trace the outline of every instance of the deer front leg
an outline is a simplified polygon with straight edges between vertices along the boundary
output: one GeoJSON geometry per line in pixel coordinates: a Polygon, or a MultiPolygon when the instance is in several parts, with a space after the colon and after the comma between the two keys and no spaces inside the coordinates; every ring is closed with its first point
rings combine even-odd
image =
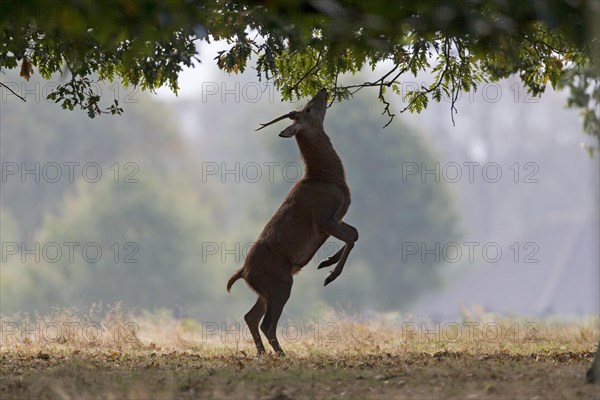
{"type": "MultiPolygon", "coordinates": [[[[333,219],[330,219],[325,222],[322,227],[323,231],[328,234],[346,243],[341,251],[338,263],[334,269],[329,273],[324,282],[324,286],[326,286],[334,280],[341,274],[348,256],[359,236],[357,229],[350,225],[343,222],[340,223],[333,219]]],[[[331,258],[336,258],[337,254],[331,258]]]]}

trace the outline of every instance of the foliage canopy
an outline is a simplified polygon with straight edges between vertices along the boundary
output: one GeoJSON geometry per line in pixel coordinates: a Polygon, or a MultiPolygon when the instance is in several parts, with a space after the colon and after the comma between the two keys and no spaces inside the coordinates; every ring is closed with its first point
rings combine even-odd
{"type": "MultiPolygon", "coordinates": [[[[92,117],[102,113],[122,113],[118,100],[106,108],[100,105],[100,98],[92,89],[92,81],[120,79],[125,85],[135,85],[149,91],[165,85],[177,93],[179,72],[199,60],[195,40],[224,40],[231,46],[214,60],[222,70],[236,73],[246,70],[252,57],[259,78],[272,80],[285,99],[308,96],[323,86],[334,88],[336,99],[345,99],[364,87],[378,87],[378,97],[391,121],[396,111],[386,99],[387,91],[401,95],[405,105],[399,112],[424,110],[430,101],[450,100],[452,116],[455,112],[454,103],[462,91],[476,90],[482,82],[494,81],[517,73],[531,95],[541,95],[549,83],[553,87],[571,86],[569,105],[583,109],[584,129],[590,134],[599,135],[598,104],[600,100],[598,57],[600,46],[598,24],[600,9],[596,1],[475,0],[469,1],[353,1],[264,0],[259,2],[210,0],[122,2],[118,0],[62,2],[4,0],[0,17],[0,68],[20,68],[25,80],[34,72],[49,80],[54,72],[69,76],[47,96],[67,109],[82,108],[92,117]],[[349,85],[343,83],[345,74],[353,74],[365,66],[383,65],[389,69],[376,80],[349,85]],[[430,74],[432,81],[411,92],[402,93],[402,81],[423,72],[430,74]]],[[[4,84],[5,89],[16,91],[14,87],[4,84]]]]}

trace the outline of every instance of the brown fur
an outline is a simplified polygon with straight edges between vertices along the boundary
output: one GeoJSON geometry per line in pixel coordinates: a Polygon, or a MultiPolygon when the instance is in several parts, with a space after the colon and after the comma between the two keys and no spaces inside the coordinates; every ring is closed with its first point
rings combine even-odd
{"type": "Polygon", "coordinates": [[[283,137],[295,136],[305,167],[305,172],[301,180],[295,183],[248,253],[243,267],[234,273],[227,284],[227,291],[241,277],[258,295],[257,301],[245,317],[259,354],[266,352],[258,331],[259,322],[264,317],[260,327],[275,351],[280,355],[284,354],[276,338],[276,326],[284,306],[290,295],[294,274],[308,263],[330,235],[345,242],[344,248],[334,255],[322,261],[318,269],[338,263],[325,280],[325,286],[340,275],[350,251],[358,238],[358,230],[342,221],[350,205],[350,191],[345,178],[344,167],[329,138],[322,128],[327,106],[327,91],[323,88],[303,109],[278,118],[265,126],[287,117],[296,121],[279,135],[283,137]]]}

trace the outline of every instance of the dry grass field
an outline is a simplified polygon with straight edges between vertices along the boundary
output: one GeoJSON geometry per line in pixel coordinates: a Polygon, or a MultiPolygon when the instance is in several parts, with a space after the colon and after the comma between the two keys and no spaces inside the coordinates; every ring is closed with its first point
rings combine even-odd
{"type": "Polygon", "coordinates": [[[280,341],[289,356],[282,358],[271,355],[256,359],[254,347],[242,325],[180,320],[158,316],[137,317],[120,312],[117,307],[99,320],[91,313],[84,317],[68,311],[61,311],[45,317],[3,316],[0,355],[0,399],[65,399],[98,398],[108,399],[233,398],[247,399],[370,398],[539,399],[600,399],[600,385],[585,384],[585,371],[590,366],[598,339],[598,322],[596,318],[574,322],[504,319],[483,315],[456,323],[438,324],[407,321],[400,323],[370,322],[339,315],[313,322],[285,323],[278,331],[280,341]]]}

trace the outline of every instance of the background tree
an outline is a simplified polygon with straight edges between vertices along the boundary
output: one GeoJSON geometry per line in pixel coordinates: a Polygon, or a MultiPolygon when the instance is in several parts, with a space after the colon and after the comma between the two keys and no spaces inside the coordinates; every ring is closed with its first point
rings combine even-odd
{"type": "MultiPolygon", "coordinates": [[[[94,302],[114,303],[120,301],[143,310],[184,307],[188,315],[208,317],[214,308],[206,305],[214,302],[214,294],[221,291],[213,282],[226,280],[227,272],[216,263],[203,263],[201,242],[215,240],[216,225],[222,216],[221,196],[215,186],[201,181],[199,162],[190,156],[189,148],[167,106],[140,94],[128,114],[115,118],[90,119],[80,113],[57,113],[52,103],[43,100],[42,104],[9,102],[2,105],[2,167],[0,235],[2,244],[1,312],[47,311],[51,308],[79,306],[84,309],[94,302]],[[55,263],[33,254],[5,254],[6,243],[17,245],[21,251],[57,242],[64,253],[55,263]],[[82,246],[89,243],[100,246],[102,254],[96,263],[82,257],[82,246]],[[69,259],[64,242],[77,242],[73,260],[69,259]],[[102,175],[96,180],[96,167],[86,174],[83,165],[96,164],[102,175]],[[54,170],[44,173],[44,168],[52,163],[60,167],[58,179],[54,170]],[[19,170],[14,174],[5,173],[14,166],[19,170]],[[71,173],[64,164],[75,163],[71,173]],[[20,174],[24,170],[35,171],[39,173],[20,174]]],[[[90,248],[91,259],[95,257],[94,248],[90,248]]]]}
{"type": "MultiPolygon", "coordinates": [[[[83,179],[85,164],[92,163],[99,165],[103,175],[99,179],[123,182],[129,175],[134,181],[139,173],[154,173],[164,178],[180,169],[185,169],[191,173],[194,169],[185,167],[189,160],[183,140],[175,128],[176,123],[164,106],[149,100],[148,95],[136,97],[128,113],[121,118],[103,118],[91,120],[81,113],[57,113],[53,103],[43,99],[40,104],[23,104],[9,101],[1,104],[2,132],[2,154],[3,170],[15,167],[17,172],[5,175],[2,184],[2,205],[19,223],[21,239],[31,240],[43,221],[44,216],[50,212],[57,212],[65,195],[74,188],[74,182],[83,179]],[[56,180],[54,168],[45,172],[40,168],[49,163],[56,163],[62,168],[56,180]],[[38,173],[23,174],[25,170],[35,171],[37,164],[39,168],[38,173]],[[71,172],[65,163],[74,163],[71,172]]],[[[93,181],[95,172],[93,165],[89,172],[89,181],[93,181]]],[[[43,83],[39,77],[33,77],[31,84],[43,83]]],[[[10,79],[17,80],[16,74],[7,74],[10,79]]]]}
{"type": "MultiPolygon", "coordinates": [[[[81,113],[56,113],[52,103],[7,103],[2,124],[3,162],[32,163],[75,161],[81,163],[98,162],[104,175],[99,182],[88,182],[77,169],[74,182],[69,182],[65,173],[61,182],[33,181],[30,174],[24,184],[20,175],[10,176],[2,185],[2,242],[25,243],[27,248],[48,243],[80,242],[72,262],[64,254],[60,262],[35,261],[34,256],[11,255],[2,267],[2,312],[46,311],[51,307],[87,306],[96,302],[113,303],[117,301],[144,310],[184,308],[188,316],[204,320],[238,314],[238,300],[252,293],[241,289],[228,296],[222,285],[244,258],[226,252],[252,242],[290,187],[297,171],[291,168],[284,178],[282,169],[286,162],[300,164],[296,143],[265,132],[250,135],[247,122],[254,111],[241,105],[235,111],[236,118],[228,118],[232,110],[218,112],[199,102],[190,105],[190,111],[207,121],[208,133],[222,120],[228,134],[207,136],[194,147],[191,132],[182,136],[167,106],[152,102],[143,96],[123,117],[90,119],[81,113]],[[208,163],[231,171],[236,163],[242,166],[251,162],[260,165],[263,160],[279,162],[272,183],[263,168],[263,178],[253,182],[230,174],[226,180],[220,174],[204,176],[202,172],[208,163]],[[85,243],[98,243],[103,255],[96,263],[86,260],[81,253],[85,243]],[[132,183],[124,182],[126,162],[134,162],[139,168],[132,183]],[[207,254],[205,244],[218,245],[217,254],[207,254]],[[113,165],[119,160],[120,179],[115,180],[113,165]],[[138,262],[123,262],[130,255],[138,262]]],[[[438,158],[425,136],[407,126],[391,127],[374,137],[372,131],[379,130],[382,120],[376,113],[377,104],[361,93],[353,102],[343,103],[329,111],[326,123],[335,145],[344,158],[354,196],[351,218],[364,233],[348,266],[346,283],[323,290],[321,274],[308,270],[296,277],[300,295],[292,297],[289,316],[310,315],[314,317],[340,303],[357,310],[407,310],[418,296],[441,284],[439,263],[430,258],[427,263],[402,262],[398,252],[403,241],[429,242],[457,240],[459,221],[453,198],[446,185],[416,180],[402,181],[402,162],[432,163],[438,158]]],[[[332,239],[307,270],[340,245],[332,239]]],[[[289,109],[290,105],[276,101],[268,104],[274,115],[289,109]]]]}
{"type": "Polygon", "coordinates": [[[200,252],[202,239],[215,229],[211,225],[210,210],[202,206],[201,196],[186,179],[163,180],[144,174],[139,177],[140,182],[134,186],[105,181],[96,185],[87,185],[81,181],[76,193],[65,198],[60,216],[47,218],[36,238],[41,243],[76,241],[81,244],[76,249],[73,263],[64,258],[56,265],[48,264],[30,269],[34,280],[39,283],[38,295],[50,304],[72,304],[78,300],[87,303],[96,302],[113,303],[120,300],[125,304],[148,310],[160,308],[175,309],[183,306],[190,315],[199,316],[219,291],[217,284],[219,271],[203,263],[200,252]],[[52,274],[62,286],[42,284],[52,274]],[[67,301],[53,301],[53,293],[60,293],[67,301]],[[82,247],[90,243],[94,244],[87,257],[82,247]],[[101,255],[96,256],[96,247],[101,248],[101,255]]]}

